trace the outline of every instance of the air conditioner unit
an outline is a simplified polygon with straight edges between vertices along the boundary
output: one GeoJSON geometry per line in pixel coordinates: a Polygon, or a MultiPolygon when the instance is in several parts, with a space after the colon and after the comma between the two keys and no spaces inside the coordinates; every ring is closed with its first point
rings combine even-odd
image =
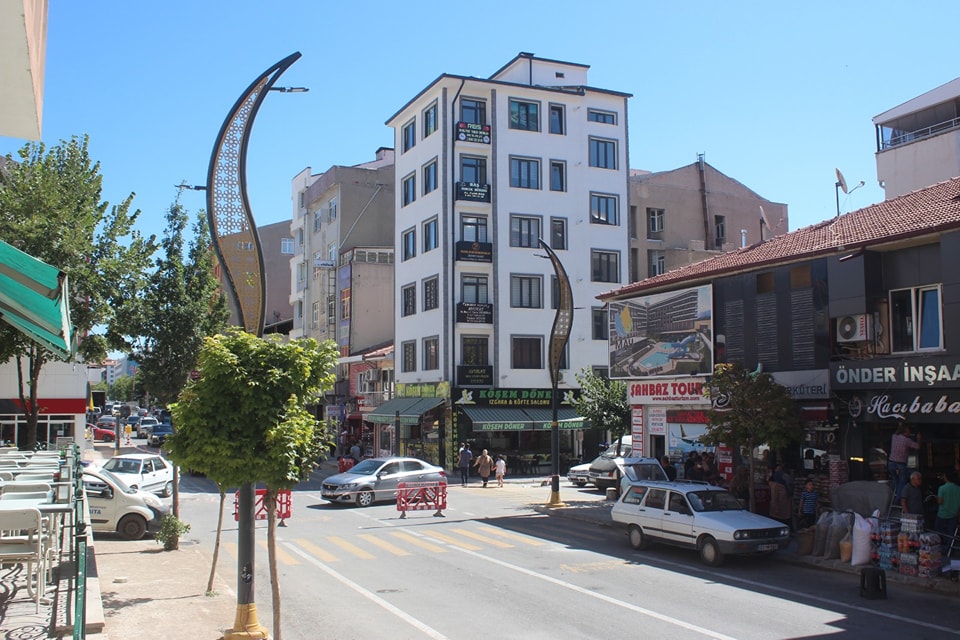
{"type": "Polygon", "coordinates": [[[873,316],[869,314],[853,314],[855,315],[842,316],[837,319],[837,342],[861,342],[873,339],[873,316]]]}
{"type": "Polygon", "coordinates": [[[363,372],[363,380],[368,382],[372,382],[377,380],[378,374],[378,369],[370,369],[363,372]]]}
{"type": "Polygon", "coordinates": [[[564,376],[564,372],[562,371],[558,371],[557,380],[558,384],[563,383],[565,379],[564,376]]]}

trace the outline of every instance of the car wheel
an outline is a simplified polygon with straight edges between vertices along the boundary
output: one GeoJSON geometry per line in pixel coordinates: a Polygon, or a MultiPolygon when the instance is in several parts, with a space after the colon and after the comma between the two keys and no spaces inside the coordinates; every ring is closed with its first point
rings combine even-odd
{"type": "Polygon", "coordinates": [[[630,525],[628,532],[628,538],[631,546],[637,550],[643,550],[649,545],[647,537],[642,530],[640,526],[636,525],[630,525]]]}
{"type": "Polygon", "coordinates": [[[362,507],[367,507],[373,504],[374,500],[374,493],[369,490],[362,490],[357,494],[356,498],[356,502],[357,506],[362,507]]]}
{"type": "Polygon", "coordinates": [[[585,486],[586,485],[586,481],[578,480],[576,481],[575,482],[576,486],[581,488],[585,486]]]}
{"type": "Polygon", "coordinates": [[[173,491],[173,487],[172,482],[167,482],[163,487],[161,496],[166,497],[170,497],[173,491]]]}
{"type": "Polygon", "coordinates": [[[145,535],[147,528],[146,520],[141,516],[133,514],[128,514],[121,519],[118,525],[117,532],[124,538],[128,540],[139,540],[145,535]]]}
{"type": "Polygon", "coordinates": [[[699,546],[700,557],[703,562],[710,566],[718,566],[722,564],[724,560],[724,556],[719,547],[717,541],[713,538],[708,536],[702,539],[699,546]]]}

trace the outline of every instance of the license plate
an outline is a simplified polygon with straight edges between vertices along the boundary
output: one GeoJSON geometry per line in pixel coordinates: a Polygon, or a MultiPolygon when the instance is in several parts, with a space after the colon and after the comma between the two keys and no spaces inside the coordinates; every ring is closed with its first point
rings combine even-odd
{"type": "Polygon", "coordinates": [[[773,551],[779,548],[779,544],[762,544],[757,547],[757,551],[773,551]]]}

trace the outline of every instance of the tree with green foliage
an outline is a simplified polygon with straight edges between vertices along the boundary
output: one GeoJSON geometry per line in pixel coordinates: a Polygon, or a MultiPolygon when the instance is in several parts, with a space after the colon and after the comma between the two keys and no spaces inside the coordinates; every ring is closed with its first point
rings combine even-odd
{"type": "Polygon", "coordinates": [[[617,453],[620,454],[620,438],[629,431],[631,420],[631,408],[628,402],[626,385],[623,381],[607,379],[590,370],[584,369],[575,375],[581,389],[579,397],[573,402],[573,406],[580,415],[590,420],[592,428],[600,429],[603,433],[609,431],[617,443],[617,453]]]}
{"type": "Polygon", "coordinates": [[[161,243],[161,251],[140,302],[136,335],[133,339],[133,358],[138,362],[137,384],[162,406],[174,402],[187,382],[190,372],[195,369],[203,338],[221,332],[227,325],[229,311],[218,281],[214,275],[206,216],[201,212],[197,216],[192,229],[193,238],[187,246],[184,234],[189,217],[180,203],[173,203],[167,213],[167,225],[161,243]],[[183,256],[187,247],[186,262],[183,256]]]}
{"type": "Polygon", "coordinates": [[[108,397],[119,402],[125,402],[134,400],[133,393],[134,380],[129,376],[126,375],[116,376],[112,384],[108,385],[108,397]]]}
{"type": "Polygon", "coordinates": [[[750,510],[755,512],[756,506],[753,488],[755,449],[764,444],[777,451],[801,439],[802,425],[799,409],[786,388],[776,382],[769,373],[748,371],[740,364],[721,363],[716,365],[711,379],[705,387],[705,393],[711,400],[711,408],[708,412],[708,428],[699,441],[709,445],[724,444],[744,453],[748,460],[750,483],[750,510]]]}
{"type": "MultiPolygon", "coordinates": [[[[140,212],[131,210],[133,194],[114,207],[101,199],[102,179],[99,163],[92,162],[88,150],[88,137],[67,140],[49,149],[39,143],[29,143],[18,151],[18,160],[8,155],[0,173],[0,238],[24,252],[62,270],[68,275],[71,319],[78,342],[78,359],[84,362],[101,362],[109,350],[126,350],[126,324],[131,304],[142,287],[147,266],[155,249],[153,237],[145,238],[133,226],[140,212]]],[[[20,377],[19,393],[28,428],[18,430],[18,446],[31,449],[37,441],[39,378],[44,364],[59,358],[5,323],[0,328],[0,363],[15,357],[20,377]]]]}
{"type": "MultiPolygon", "coordinates": [[[[280,595],[276,557],[276,499],[280,489],[291,489],[308,476],[333,440],[332,432],[313,417],[304,407],[325,390],[332,388],[338,352],[335,342],[306,339],[283,342],[276,335],[263,339],[233,328],[227,334],[205,338],[198,362],[199,378],[188,383],[171,409],[176,432],[165,443],[169,456],[177,465],[203,473],[218,484],[222,491],[249,483],[267,485],[264,506],[268,515],[268,550],[273,598],[274,637],[280,639],[280,595]]],[[[221,529],[218,525],[217,548],[221,529]]]]}

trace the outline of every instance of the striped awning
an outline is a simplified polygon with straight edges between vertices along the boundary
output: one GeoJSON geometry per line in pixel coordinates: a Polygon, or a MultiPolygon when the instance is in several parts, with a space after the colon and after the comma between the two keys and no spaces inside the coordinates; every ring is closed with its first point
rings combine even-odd
{"type": "Polygon", "coordinates": [[[384,403],[363,417],[365,421],[377,423],[394,423],[398,417],[401,424],[416,424],[420,422],[423,415],[446,402],[444,398],[418,398],[395,398],[384,403]]]}

